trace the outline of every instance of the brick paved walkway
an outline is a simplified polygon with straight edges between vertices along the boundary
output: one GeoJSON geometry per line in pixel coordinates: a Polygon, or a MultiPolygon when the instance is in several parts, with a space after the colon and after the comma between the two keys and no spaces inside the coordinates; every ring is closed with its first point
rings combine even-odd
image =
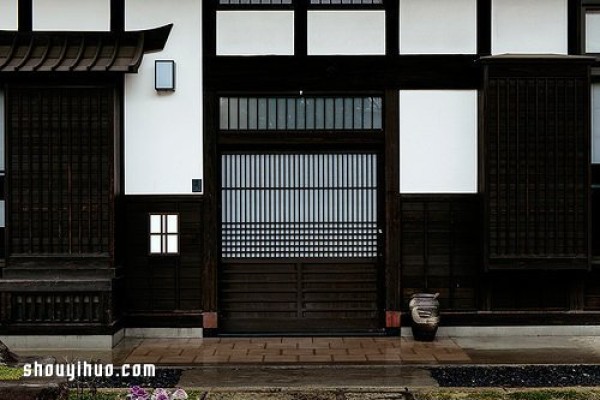
{"type": "Polygon", "coordinates": [[[418,342],[408,338],[353,337],[345,338],[306,337],[308,338],[216,338],[194,339],[145,339],[126,356],[125,363],[150,363],[168,365],[242,364],[349,364],[406,364],[469,363],[471,359],[452,339],[446,338],[439,339],[432,343],[418,342]]]}

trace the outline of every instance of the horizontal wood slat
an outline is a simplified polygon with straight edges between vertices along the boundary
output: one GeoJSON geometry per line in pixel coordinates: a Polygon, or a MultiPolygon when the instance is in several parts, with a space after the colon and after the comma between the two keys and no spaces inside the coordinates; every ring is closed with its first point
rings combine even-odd
{"type": "Polygon", "coordinates": [[[241,263],[223,262],[221,266],[219,299],[220,303],[220,328],[226,332],[233,333],[316,332],[332,329],[339,331],[359,330],[363,332],[377,330],[380,326],[380,316],[377,264],[371,261],[309,262],[300,259],[284,261],[256,261],[241,263]]]}
{"type": "Polygon", "coordinates": [[[399,199],[401,260],[401,278],[403,305],[406,309],[412,294],[418,292],[440,292],[440,303],[443,310],[472,310],[477,308],[477,288],[479,284],[477,279],[481,263],[481,247],[480,230],[481,200],[479,195],[403,195],[399,199]]]}

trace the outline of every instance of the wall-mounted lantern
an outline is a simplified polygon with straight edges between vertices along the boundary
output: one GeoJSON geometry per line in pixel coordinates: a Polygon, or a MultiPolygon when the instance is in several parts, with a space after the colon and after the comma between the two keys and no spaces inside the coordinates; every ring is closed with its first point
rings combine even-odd
{"type": "Polygon", "coordinates": [[[155,60],[155,89],[158,91],[175,91],[175,61],[171,60],[155,60]]]}

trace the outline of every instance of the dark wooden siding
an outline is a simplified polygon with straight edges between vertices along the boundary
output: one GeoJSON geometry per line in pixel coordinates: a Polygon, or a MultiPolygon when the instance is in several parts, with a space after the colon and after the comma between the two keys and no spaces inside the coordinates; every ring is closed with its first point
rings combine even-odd
{"type": "Polygon", "coordinates": [[[126,208],[125,263],[126,284],[124,309],[128,317],[127,323],[135,325],[170,326],[181,324],[192,324],[197,327],[201,326],[199,320],[203,306],[201,302],[202,297],[203,233],[203,200],[197,196],[160,196],[125,196],[126,208]],[[175,213],[179,215],[179,255],[149,255],[149,213],[175,213]]]}
{"type": "Polygon", "coordinates": [[[260,260],[232,260],[221,263],[219,300],[220,304],[220,328],[226,332],[244,333],[295,332],[361,332],[376,331],[380,328],[381,320],[379,277],[377,264],[366,260],[303,259],[260,260]]]}
{"type": "Polygon", "coordinates": [[[479,286],[478,279],[481,262],[480,212],[481,202],[479,195],[402,195],[399,200],[401,232],[401,277],[402,293],[405,309],[412,293],[425,291],[440,293],[440,303],[443,310],[473,310],[477,308],[477,291],[479,286]]]}
{"type": "Polygon", "coordinates": [[[570,309],[570,303],[571,293],[576,277],[564,271],[550,271],[541,273],[537,271],[508,271],[500,273],[494,273],[486,277],[487,284],[490,308],[493,311],[557,310],[565,311],[570,309]]]}
{"type": "MultiPolygon", "coordinates": [[[[588,208],[589,184],[588,180],[589,146],[588,124],[589,100],[588,78],[583,68],[580,76],[523,76],[523,71],[503,73],[490,66],[485,87],[485,125],[484,142],[485,150],[486,260],[489,267],[586,267],[589,261],[588,208]]],[[[529,67],[540,69],[540,64],[529,67]]],[[[567,64],[566,70],[572,73],[567,64]]]]}
{"type": "Polygon", "coordinates": [[[113,210],[114,127],[113,120],[114,90],[110,88],[31,88],[15,87],[8,90],[7,100],[8,188],[8,201],[7,216],[9,255],[52,254],[72,255],[112,253],[113,210]]]}

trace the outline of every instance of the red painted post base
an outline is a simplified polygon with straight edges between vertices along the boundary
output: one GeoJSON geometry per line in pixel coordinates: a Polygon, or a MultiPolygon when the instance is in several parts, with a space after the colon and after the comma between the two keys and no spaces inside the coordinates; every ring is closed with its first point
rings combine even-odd
{"type": "Polygon", "coordinates": [[[206,329],[216,329],[218,326],[218,320],[217,313],[215,312],[203,312],[203,328],[206,329]]]}
{"type": "Polygon", "coordinates": [[[401,324],[400,326],[401,312],[399,311],[386,311],[386,328],[400,328],[401,324]]]}

